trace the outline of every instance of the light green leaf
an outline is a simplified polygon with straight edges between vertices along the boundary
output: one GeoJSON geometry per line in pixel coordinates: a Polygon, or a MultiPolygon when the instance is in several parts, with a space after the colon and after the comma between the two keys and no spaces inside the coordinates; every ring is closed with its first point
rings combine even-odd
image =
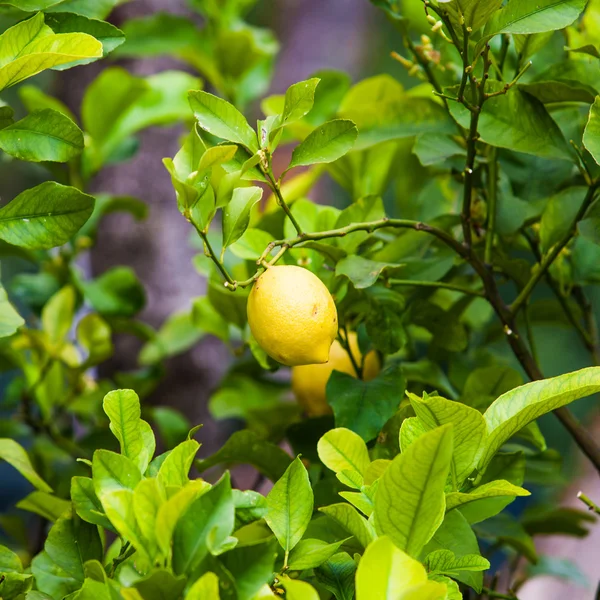
{"type": "Polygon", "coordinates": [[[54,182],[47,182],[25,191],[0,209],[0,239],[14,245],[30,249],[47,249],[64,244],[78,231],[91,215],[94,207],[94,199],[73,187],[63,186],[54,182]]]}
{"type": "Polygon", "coordinates": [[[29,19],[18,23],[4,32],[0,37],[0,90],[13,85],[44,70],[86,59],[96,59],[102,57],[102,44],[92,36],[81,33],[55,34],[49,27],[44,24],[44,13],[39,13],[29,19]]]}
{"type": "Polygon", "coordinates": [[[416,97],[405,92],[401,84],[389,75],[380,75],[363,80],[353,86],[345,96],[339,109],[339,116],[353,121],[357,126],[360,133],[354,150],[364,149],[385,141],[410,137],[427,132],[454,133],[453,125],[442,106],[428,98],[416,97]]]}
{"type": "Polygon", "coordinates": [[[345,155],[353,146],[358,135],[357,127],[351,120],[337,119],[325,123],[314,130],[294,149],[288,170],[298,166],[306,166],[319,163],[330,163],[345,155]]]}
{"type": "Polygon", "coordinates": [[[490,564],[488,560],[477,554],[468,554],[458,557],[450,550],[441,549],[432,552],[427,555],[424,562],[428,571],[433,574],[442,574],[454,577],[457,571],[484,571],[490,568],[490,564]]]}
{"type": "Polygon", "coordinates": [[[208,148],[203,154],[197,167],[199,171],[220,165],[233,159],[236,154],[238,149],[238,145],[220,145],[208,148]]]}
{"type": "Polygon", "coordinates": [[[37,473],[32,465],[28,455],[24,448],[14,440],[7,438],[0,438],[0,459],[4,460],[12,466],[37,489],[43,492],[51,493],[52,489],[49,485],[45,483],[37,473]]]}
{"type": "Polygon", "coordinates": [[[346,540],[342,540],[331,544],[318,539],[304,539],[297,544],[290,554],[288,565],[290,570],[299,570],[312,569],[321,565],[332,557],[346,540]]]}
{"type": "Polygon", "coordinates": [[[316,78],[313,78],[308,80],[299,82],[294,84],[288,88],[285,95],[284,106],[279,125],[284,126],[290,123],[297,121],[306,115],[313,108],[315,92],[320,80],[316,78]]]}
{"type": "Polygon", "coordinates": [[[21,100],[28,112],[42,111],[48,109],[58,112],[64,115],[74,122],[77,122],[77,118],[63,102],[56,98],[47,94],[34,85],[25,84],[19,87],[18,91],[20,100],[21,100]]]}
{"type": "Polygon", "coordinates": [[[133,507],[138,529],[148,543],[145,548],[145,552],[152,558],[157,558],[158,545],[156,531],[156,522],[158,513],[161,507],[167,500],[165,489],[161,483],[157,478],[150,478],[146,479],[142,479],[133,492],[133,507]]]}
{"type": "Polygon", "coordinates": [[[229,476],[227,472],[217,484],[193,501],[179,519],[173,532],[173,571],[178,574],[193,572],[204,559],[211,553],[217,553],[220,546],[226,542],[233,531],[235,514],[229,476]]]}
{"type": "Polygon", "coordinates": [[[364,475],[370,463],[370,460],[367,447],[363,440],[359,435],[348,429],[344,428],[337,428],[329,431],[321,437],[317,445],[317,450],[319,458],[324,465],[336,473],[343,471],[353,471],[361,475],[364,475]]]}
{"type": "Polygon", "coordinates": [[[86,366],[91,366],[96,365],[108,359],[113,354],[112,334],[112,330],[106,321],[96,313],[91,313],[82,318],[77,325],[77,340],[87,352],[88,356],[85,362],[86,366]]]}
{"type": "Polygon", "coordinates": [[[160,482],[166,487],[171,486],[182,487],[188,483],[188,474],[194,459],[199,448],[200,444],[194,440],[186,440],[174,448],[169,454],[160,467],[157,477],[160,482]]]}
{"type": "Polygon", "coordinates": [[[356,576],[356,600],[444,600],[446,596],[446,585],[428,580],[426,571],[422,564],[396,547],[390,537],[383,536],[371,543],[367,548],[359,564],[356,576]]]}
{"type": "MultiPolygon", "coordinates": [[[[481,500],[500,497],[509,497],[511,500],[518,496],[529,496],[530,492],[505,480],[499,480],[490,482],[475,488],[467,493],[457,492],[453,492],[446,495],[446,510],[447,512],[457,508],[462,508],[466,505],[481,500]]],[[[469,519],[471,523],[475,523],[488,517],[492,516],[501,510],[505,506],[500,506],[498,510],[489,514],[484,513],[479,519],[475,520],[469,519]]]]}
{"type": "Polygon", "coordinates": [[[380,479],[375,499],[375,521],[378,532],[391,537],[396,545],[412,556],[418,556],[424,546],[431,538],[443,521],[445,508],[444,488],[449,471],[452,457],[452,425],[448,424],[422,435],[402,453],[396,457],[380,479]]]}
{"type": "Polygon", "coordinates": [[[252,154],[258,151],[258,143],[256,134],[249,125],[245,118],[233,105],[218,97],[203,91],[191,91],[189,95],[189,103],[201,128],[218,137],[242,145],[252,154]]]}
{"type": "Polygon", "coordinates": [[[95,493],[104,506],[103,497],[107,494],[116,491],[124,489],[133,491],[141,479],[141,474],[139,468],[127,457],[110,451],[101,449],[94,452],[92,463],[92,468],[94,487],[95,493]]]}
{"type": "Polygon", "coordinates": [[[23,318],[19,315],[8,299],[5,289],[0,284],[0,338],[7,337],[14,334],[25,322],[23,318]]]}
{"type": "Polygon", "coordinates": [[[456,156],[461,156],[465,154],[465,148],[462,146],[450,135],[431,132],[419,135],[413,148],[413,152],[419,159],[423,166],[429,166],[441,163],[447,159],[456,156]]]}
{"type": "Polygon", "coordinates": [[[360,492],[351,492],[343,491],[338,494],[350,503],[368,517],[372,515],[374,508],[373,502],[366,493],[360,492]]]}
{"type": "Polygon", "coordinates": [[[120,444],[121,453],[132,461],[142,473],[146,470],[154,452],[154,447],[149,448],[145,445],[143,436],[140,401],[136,393],[132,390],[116,390],[106,395],[103,402],[103,408],[110,420],[110,428],[120,444]]]}
{"type": "Polygon", "coordinates": [[[262,197],[263,190],[258,187],[245,187],[243,188],[235,188],[231,199],[227,205],[223,208],[223,247],[229,246],[237,241],[245,233],[250,221],[250,212],[252,208],[262,197]]]}
{"type": "Polygon", "coordinates": [[[373,527],[369,521],[365,518],[352,506],[346,503],[339,503],[319,508],[319,510],[335,521],[356,538],[356,539],[365,549],[371,541],[375,539],[376,535],[373,527]]]}
{"type": "Polygon", "coordinates": [[[494,15],[485,28],[484,35],[485,39],[501,33],[526,34],[539,33],[561,29],[573,23],[585,8],[588,0],[510,0],[507,5],[494,15]]]}
{"type": "Polygon", "coordinates": [[[462,23],[476,31],[485,25],[490,17],[502,6],[503,0],[444,0],[444,7],[449,13],[453,24],[458,26],[456,30],[462,40],[462,23]],[[462,17],[465,21],[460,21],[462,17]]]}
{"type": "Polygon", "coordinates": [[[550,198],[547,203],[542,214],[539,233],[541,250],[545,253],[555,244],[559,242],[571,229],[574,220],[586,196],[587,188],[583,186],[572,186],[561,190],[550,198]]]}
{"type": "Polygon", "coordinates": [[[583,143],[598,164],[600,164],[600,96],[598,96],[591,107],[587,124],[586,125],[583,137],[583,143]]]}
{"type": "Polygon", "coordinates": [[[487,410],[484,414],[488,430],[488,436],[485,450],[479,462],[479,471],[483,470],[503,443],[528,424],[543,415],[578,399],[600,392],[600,367],[591,367],[579,371],[544,380],[529,383],[514,389],[500,396],[487,410]]]}
{"type": "Polygon", "coordinates": [[[299,456],[292,463],[281,478],[277,481],[267,497],[267,512],[265,520],[284,550],[288,553],[300,541],[312,517],[314,498],[307,471],[299,456]]]}
{"type": "Polygon", "coordinates": [[[34,491],[17,503],[15,507],[37,514],[50,521],[54,522],[64,513],[70,509],[70,502],[57,497],[47,492],[39,491],[34,491]]]}
{"type": "MultiPolygon", "coordinates": [[[[237,242],[231,246],[231,252],[236,256],[243,259],[256,261],[262,254],[270,242],[273,241],[273,236],[267,232],[260,229],[249,228],[237,242]]],[[[266,257],[268,261],[271,254],[266,257]]]]}
{"type": "Polygon", "coordinates": [[[0,130],[0,149],[9,154],[21,160],[32,162],[48,161],[53,162],[65,162],[79,155],[84,147],[83,133],[69,118],[56,111],[47,109],[34,112],[13,124],[0,130]]]}
{"type": "Polygon", "coordinates": [[[285,596],[287,600],[319,600],[319,595],[315,589],[308,583],[304,581],[290,578],[286,576],[280,578],[280,583],[286,592],[285,596]]]}
{"type": "Polygon", "coordinates": [[[76,295],[75,290],[72,285],[67,285],[53,295],[43,308],[41,318],[42,328],[52,343],[57,344],[64,341],[72,325],[75,312],[76,300],[76,295]]]}
{"type": "Polygon", "coordinates": [[[134,492],[129,489],[119,489],[103,494],[101,500],[107,516],[119,535],[129,541],[141,556],[147,559],[149,558],[148,551],[152,549],[149,541],[144,536],[138,524],[136,517],[136,511],[134,505],[134,492]]]}
{"type": "Polygon", "coordinates": [[[480,412],[461,403],[448,400],[436,395],[429,396],[425,394],[422,399],[409,392],[408,396],[417,416],[424,425],[426,430],[432,430],[439,426],[451,423],[453,427],[453,451],[450,472],[454,489],[458,489],[475,468],[483,448],[486,434],[486,423],[480,412]]]}
{"type": "Polygon", "coordinates": [[[188,600],[207,600],[208,598],[216,600],[220,600],[219,589],[219,580],[217,575],[211,572],[207,572],[194,583],[190,588],[185,597],[188,600]]]}

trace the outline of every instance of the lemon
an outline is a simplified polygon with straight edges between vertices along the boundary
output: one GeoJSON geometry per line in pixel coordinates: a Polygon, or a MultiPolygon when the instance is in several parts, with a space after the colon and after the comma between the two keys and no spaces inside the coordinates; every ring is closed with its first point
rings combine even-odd
{"type": "Polygon", "coordinates": [[[274,266],[267,269],[258,279],[250,292],[247,309],[249,326],[255,339],[268,355],[287,366],[327,363],[332,343],[337,334],[338,322],[335,304],[327,288],[316,275],[306,269],[295,266],[274,266]]]}
{"type": "MultiPolygon", "coordinates": [[[[319,416],[330,413],[331,409],[326,400],[326,385],[331,374],[334,370],[358,377],[348,353],[336,339],[331,348],[329,362],[325,364],[293,367],[292,372],[292,387],[298,401],[309,416],[319,416]]],[[[370,351],[365,358],[363,368],[363,377],[366,382],[373,379],[379,374],[381,367],[378,355],[375,351],[370,351]]],[[[359,365],[362,361],[362,356],[359,349],[357,336],[355,332],[350,332],[348,336],[351,353],[359,365]]]]}

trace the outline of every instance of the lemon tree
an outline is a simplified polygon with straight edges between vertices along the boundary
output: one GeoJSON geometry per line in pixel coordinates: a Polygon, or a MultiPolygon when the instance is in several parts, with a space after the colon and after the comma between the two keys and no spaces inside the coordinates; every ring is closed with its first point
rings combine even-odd
{"type": "Polygon", "coordinates": [[[595,0],[372,0],[370,9],[391,23],[375,27],[381,45],[389,45],[394,76],[372,69],[371,76],[353,83],[346,73],[324,69],[266,98],[279,44],[273,32],[254,23],[254,0],[189,0],[199,19],[162,12],[114,25],[106,21],[118,0],[0,0],[0,130],[0,173],[25,172],[31,183],[0,206],[0,326],[0,458],[13,504],[0,520],[0,597],[6,600],[267,600],[458,600],[462,598],[518,598],[527,576],[558,575],[580,584],[585,579],[574,563],[545,556],[537,534],[585,537],[600,513],[598,499],[580,491],[580,510],[549,503],[583,462],[600,471],[600,446],[588,431],[600,386],[598,325],[600,141],[599,1],[595,0]],[[137,153],[136,136],[148,127],[179,123],[188,128],[179,151],[162,162],[197,251],[189,276],[206,280],[206,291],[156,329],[142,322],[145,288],[127,263],[87,278],[80,268],[105,216],[120,210],[141,221],[149,210],[143,200],[97,192],[93,177],[137,153]],[[227,373],[210,397],[208,410],[231,434],[213,453],[200,446],[215,439],[214,422],[203,430],[180,411],[153,401],[154,392],[172,361],[208,336],[218,337],[231,352],[227,373]],[[82,68],[111,54],[123,58],[169,55],[187,67],[141,78],[112,63],[93,75],[77,111],[48,93],[38,73],[82,68]],[[139,369],[110,370],[117,334],[137,337],[139,369]]]}

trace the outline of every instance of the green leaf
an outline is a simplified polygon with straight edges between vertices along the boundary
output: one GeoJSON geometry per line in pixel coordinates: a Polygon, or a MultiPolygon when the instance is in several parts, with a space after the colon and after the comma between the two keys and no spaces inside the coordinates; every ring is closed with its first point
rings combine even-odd
{"type": "Polygon", "coordinates": [[[12,572],[21,573],[23,572],[23,568],[21,560],[18,555],[12,552],[9,548],[0,545],[0,572],[5,573],[12,572]]]}
{"type": "Polygon", "coordinates": [[[218,97],[203,91],[191,91],[189,95],[189,103],[201,128],[218,137],[242,145],[252,154],[259,150],[256,134],[249,125],[245,118],[233,105],[218,97]]]}
{"type": "Polygon", "coordinates": [[[51,493],[52,489],[49,485],[45,483],[37,473],[32,465],[28,455],[24,448],[14,440],[6,438],[0,438],[0,458],[11,465],[37,489],[43,492],[51,493]]]}
{"type": "Polygon", "coordinates": [[[217,464],[250,464],[271,480],[276,481],[281,478],[291,462],[289,455],[276,445],[264,440],[254,432],[249,430],[243,430],[233,434],[219,451],[207,458],[201,459],[196,462],[197,469],[202,472],[217,464]]]}
{"type": "MultiPolygon", "coordinates": [[[[423,555],[427,556],[432,552],[439,550],[449,550],[459,559],[467,555],[480,555],[477,539],[470,526],[459,510],[455,510],[445,515],[444,520],[440,528],[437,530],[432,539],[423,550],[423,555]]],[[[483,572],[459,571],[454,574],[454,578],[463,583],[471,587],[480,593],[483,585],[483,572]]]]}
{"type": "Polygon", "coordinates": [[[514,389],[500,396],[487,410],[484,414],[488,429],[488,436],[485,450],[479,462],[479,470],[483,470],[505,441],[527,425],[544,414],[568,404],[573,401],[600,392],[600,367],[591,367],[578,371],[540,381],[529,383],[514,389]]]}
{"type": "Polygon", "coordinates": [[[375,511],[376,527],[381,534],[390,536],[396,545],[412,556],[418,556],[425,545],[432,537],[443,521],[445,506],[444,488],[449,471],[452,455],[452,425],[444,425],[421,436],[402,453],[396,457],[380,479],[375,498],[375,511]]]}
{"type": "Polygon", "coordinates": [[[71,121],[76,122],[77,118],[63,102],[47,94],[34,85],[25,84],[19,87],[18,91],[20,100],[21,100],[28,112],[42,111],[48,109],[58,112],[68,117],[71,121]]]}
{"type": "Polygon", "coordinates": [[[144,288],[132,269],[128,267],[115,267],[106,271],[94,280],[80,282],[83,293],[94,309],[104,316],[127,317],[132,317],[144,307],[146,300],[144,288]]]}
{"type": "Polygon", "coordinates": [[[405,387],[405,382],[400,365],[395,365],[384,371],[374,379],[369,381],[358,380],[350,375],[336,371],[331,374],[326,389],[328,401],[334,410],[336,426],[345,427],[357,433],[366,441],[374,439],[384,425],[395,413],[402,400],[405,387]]]}
{"type": "Polygon", "coordinates": [[[470,475],[477,465],[479,457],[483,449],[486,433],[486,423],[480,412],[461,403],[448,400],[436,395],[425,395],[421,398],[409,393],[410,402],[418,418],[428,431],[451,422],[453,426],[453,451],[450,472],[454,490],[460,488],[465,479],[470,475]]]}
{"type": "Polygon", "coordinates": [[[353,146],[358,135],[357,126],[350,120],[338,119],[327,122],[318,127],[312,132],[294,149],[290,163],[286,170],[300,166],[306,166],[319,163],[330,163],[345,155],[353,146]]]}
{"type": "Polygon", "coordinates": [[[277,481],[267,497],[267,512],[265,520],[286,553],[293,549],[302,537],[312,517],[314,501],[314,497],[307,471],[299,457],[292,462],[281,478],[277,481]]]}
{"type": "Polygon", "coordinates": [[[17,503],[15,507],[37,514],[50,521],[54,522],[70,508],[70,503],[47,492],[39,491],[34,491],[17,503]]]}
{"type": "Polygon", "coordinates": [[[596,163],[600,164],[600,96],[598,96],[591,107],[587,124],[584,131],[583,140],[584,145],[593,157],[596,163]]]}
{"type": "Polygon", "coordinates": [[[177,523],[173,532],[173,570],[177,573],[192,573],[209,554],[218,554],[220,546],[226,542],[233,530],[235,516],[229,474],[227,473],[212,488],[193,501],[182,515],[177,523]]]}
{"type": "Polygon", "coordinates": [[[484,571],[490,568],[490,564],[488,560],[477,554],[468,554],[458,557],[450,550],[441,549],[432,552],[427,555],[424,562],[427,569],[430,573],[447,575],[453,577],[460,571],[484,571]]]}
{"type": "Polygon", "coordinates": [[[365,289],[375,284],[378,279],[385,271],[387,277],[392,276],[402,270],[404,265],[398,264],[373,261],[357,255],[351,255],[339,261],[336,266],[336,275],[342,275],[347,277],[353,284],[356,289],[365,289]]]}
{"type": "Polygon", "coordinates": [[[143,430],[149,426],[141,420],[141,410],[139,398],[133,390],[116,390],[106,395],[103,402],[103,408],[110,420],[110,428],[119,442],[122,454],[130,459],[139,469],[143,474],[154,454],[154,444],[148,448],[143,430]]]}
{"type": "Polygon", "coordinates": [[[588,0],[510,0],[507,5],[496,13],[488,23],[484,32],[485,39],[501,33],[522,34],[538,33],[562,29],[573,23],[579,16],[585,8],[588,0]]]}
{"type": "Polygon", "coordinates": [[[211,572],[207,572],[192,585],[186,595],[186,600],[204,600],[210,598],[215,600],[219,600],[220,597],[219,592],[219,579],[217,575],[211,572]]]}
{"type": "Polygon", "coordinates": [[[203,154],[197,167],[199,171],[220,165],[225,162],[231,161],[235,156],[238,150],[238,145],[224,145],[226,144],[207,148],[203,154]]]}
{"type": "Polygon", "coordinates": [[[337,553],[340,547],[346,540],[341,541],[329,544],[321,540],[315,539],[304,539],[299,542],[290,554],[288,565],[290,570],[299,570],[312,569],[318,567],[330,559],[333,555],[337,553]]]}
{"type": "Polygon", "coordinates": [[[396,547],[390,537],[383,536],[371,543],[367,548],[359,564],[356,576],[356,588],[357,600],[408,600],[412,598],[422,600],[442,600],[446,598],[446,585],[428,580],[426,571],[422,564],[396,547]]]}
{"type": "Polygon", "coordinates": [[[10,302],[4,288],[0,284],[0,338],[11,336],[25,323],[24,319],[19,315],[10,302]]]}
{"type": "Polygon", "coordinates": [[[128,457],[106,450],[96,450],[93,455],[92,466],[94,489],[97,496],[104,506],[103,498],[106,494],[123,489],[128,490],[134,490],[141,479],[141,474],[139,469],[128,457]]]}
{"type": "Polygon", "coordinates": [[[160,467],[157,477],[160,482],[166,487],[171,486],[182,487],[188,483],[188,475],[194,459],[199,448],[200,444],[194,440],[186,440],[174,448],[169,454],[160,467]]]}
{"type": "Polygon", "coordinates": [[[319,511],[325,514],[339,524],[349,533],[354,536],[359,543],[365,548],[374,540],[376,536],[374,528],[369,521],[365,518],[352,506],[346,503],[339,503],[319,508],[319,511]]]}
{"type": "Polygon", "coordinates": [[[313,78],[308,80],[299,82],[292,85],[286,91],[284,103],[284,108],[278,125],[283,126],[299,120],[309,113],[313,106],[314,102],[315,92],[320,80],[316,78],[313,78]]]}
{"type": "Polygon", "coordinates": [[[94,207],[94,199],[75,188],[65,186],[52,182],[47,182],[23,192],[5,206],[0,209],[0,239],[14,245],[30,249],[47,249],[64,244],[78,231],[91,215],[94,207]]]}
{"type": "MultiPolygon", "coordinates": [[[[490,98],[485,104],[482,110],[479,123],[479,131],[482,141],[491,145],[529,154],[543,158],[571,160],[571,152],[560,130],[540,101],[514,86],[504,94],[490,98]]],[[[464,107],[456,103],[450,103],[451,112],[461,125],[468,127],[471,113],[464,107]]],[[[488,83],[488,92],[495,92],[503,89],[504,84],[490,79],[488,83]]]]}
{"type": "Polygon", "coordinates": [[[41,319],[43,331],[47,334],[49,339],[52,343],[57,344],[65,340],[72,326],[75,312],[76,300],[76,295],[75,290],[72,286],[67,285],[53,295],[43,308],[41,319]]]}
{"type": "Polygon", "coordinates": [[[58,595],[55,590],[65,588],[73,591],[79,588],[84,580],[84,563],[90,560],[102,560],[102,545],[97,527],[81,521],[76,517],[65,516],[58,519],[51,529],[46,540],[43,553],[35,558],[32,563],[32,570],[40,591],[48,593],[53,596],[58,595]],[[49,565],[52,569],[52,576],[45,570],[49,565]],[[52,581],[53,577],[64,581],[52,581]]]}
{"type": "Polygon", "coordinates": [[[539,233],[541,250],[545,253],[555,244],[559,242],[566,234],[570,232],[573,222],[586,196],[587,188],[580,186],[573,186],[560,191],[549,199],[542,214],[539,233]]]}
{"type": "Polygon", "coordinates": [[[462,23],[469,27],[474,31],[476,31],[485,25],[489,19],[502,5],[502,0],[451,0],[444,3],[444,7],[449,13],[453,24],[458,26],[456,30],[462,40],[462,23]],[[464,20],[461,22],[461,15],[464,20]]]}
{"type": "Polygon", "coordinates": [[[319,600],[319,595],[315,589],[308,583],[304,581],[296,579],[291,579],[286,576],[281,577],[279,582],[285,591],[286,592],[285,596],[286,600],[319,600]]]}
{"type": "Polygon", "coordinates": [[[9,154],[21,160],[32,162],[48,161],[53,162],[66,162],[80,154],[84,147],[83,133],[69,118],[56,111],[47,109],[34,112],[19,121],[0,130],[0,149],[9,154]]]}
{"type": "Polygon", "coordinates": [[[71,479],[71,498],[75,511],[80,518],[90,523],[102,526],[106,529],[113,530],[112,526],[105,514],[100,501],[98,498],[94,489],[94,483],[92,478],[76,476],[71,479]]]}
{"type": "Polygon", "coordinates": [[[477,487],[471,490],[467,493],[457,492],[453,492],[446,495],[446,512],[457,508],[461,508],[465,505],[483,499],[507,496],[513,498],[517,496],[529,496],[530,492],[520,487],[503,480],[493,481],[477,487]]]}
{"type": "Polygon", "coordinates": [[[136,516],[136,509],[134,505],[134,492],[129,489],[119,489],[105,493],[102,497],[102,503],[107,515],[118,534],[132,545],[140,555],[141,559],[147,561],[151,558],[149,554],[153,549],[151,542],[145,538],[139,526],[136,516]]]}
{"type": "Polygon", "coordinates": [[[156,522],[158,513],[160,509],[165,503],[167,499],[167,494],[161,482],[156,478],[150,478],[146,479],[142,479],[133,492],[132,503],[133,508],[137,525],[143,537],[147,541],[144,550],[151,558],[155,558],[159,555],[158,550],[159,547],[156,532],[156,522]]]}
{"type": "MultiPolygon", "coordinates": [[[[231,246],[231,252],[236,256],[243,259],[256,261],[261,255],[271,241],[273,241],[273,236],[265,231],[253,228],[249,228],[237,242],[231,246]]],[[[270,253],[266,258],[272,257],[270,253]]]]}
{"type": "Polygon", "coordinates": [[[235,580],[236,591],[238,600],[256,600],[259,591],[272,580],[275,562],[277,555],[277,541],[272,538],[267,540],[236,547],[223,555],[222,560],[224,566],[231,574],[235,580]]]}
{"type": "Polygon", "coordinates": [[[246,187],[242,188],[235,188],[231,199],[227,205],[223,208],[223,246],[224,248],[236,242],[245,233],[250,221],[250,211],[255,204],[260,201],[263,192],[261,188],[257,187],[246,187]]]}
{"type": "Polygon", "coordinates": [[[454,138],[449,135],[434,133],[432,132],[419,135],[416,140],[413,151],[423,166],[428,166],[435,165],[455,156],[463,156],[465,153],[465,148],[460,145],[454,138]]]}
{"type": "Polygon", "coordinates": [[[88,356],[85,362],[86,366],[93,366],[105,361],[112,356],[113,352],[112,335],[112,331],[109,325],[98,314],[92,313],[82,318],[77,325],[77,339],[80,344],[87,352],[88,356]]]}
{"type": "Polygon", "coordinates": [[[321,437],[317,445],[317,450],[319,458],[324,465],[336,473],[343,471],[349,471],[358,473],[364,475],[370,462],[367,446],[361,437],[351,430],[344,428],[337,428],[329,431],[321,437]]]}
{"type": "Polygon", "coordinates": [[[62,0],[57,3],[52,3],[47,12],[58,13],[64,12],[73,13],[85,16],[89,18],[104,19],[108,17],[117,4],[121,4],[129,0],[96,0],[92,5],[86,0],[62,0]]]}
{"type": "Polygon", "coordinates": [[[389,75],[379,75],[364,80],[354,85],[344,97],[338,113],[340,117],[352,120],[357,126],[360,133],[355,148],[361,150],[385,141],[410,137],[427,132],[454,133],[454,128],[443,107],[428,98],[416,97],[405,92],[401,84],[389,75]]]}
{"type": "MultiPolygon", "coordinates": [[[[78,33],[84,33],[92,36],[102,43],[103,55],[105,57],[119,46],[125,42],[125,34],[119,29],[111,24],[96,18],[91,19],[85,16],[71,13],[67,11],[64,13],[46,14],[45,19],[46,24],[57,34],[78,33]]],[[[81,61],[77,61],[77,64],[87,64],[94,59],[86,59],[81,61]]],[[[66,66],[62,66],[57,69],[62,70],[66,66]]]]}
{"type": "Polygon", "coordinates": [[[340,552],[332,557],[322,565],[315,572],[318,582],[329,591],[332,592],[337,600],[353,600],[355,591],[354,584],[355,574],[357,567],[356,563],[347,552],[340,552]]]}
{"type": "Polygon", "coordinates": [[[82,33],[56,34],[44,24],[44,13],[39,13],[29,19],[21,22],[6,30],[0,37],[0,90],[13,85],[44,70],[57,67],[85,59],[96,59],[102,57],[102,44],[92,36],[82,33]]]}

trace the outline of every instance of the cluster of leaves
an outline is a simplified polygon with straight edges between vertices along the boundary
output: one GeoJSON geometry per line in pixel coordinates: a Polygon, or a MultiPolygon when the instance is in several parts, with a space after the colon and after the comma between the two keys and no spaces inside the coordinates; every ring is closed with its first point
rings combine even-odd
{"type": "MultiPolygon", "coordinates": [[[[233,489],[228,471],[213,486],[202,479],[189,479],[189,472],[199,448],[192,429],[185,440],[166,453],[155,456],[156,443],[151,426],[141,418],[140,398],[131,390],[116,390],[104,396],[103,407],[121,452],[99,449],[85,463],[92,475],[71,478],[70,501],[59,498],[35,471],[24,449],[11,439],[0,440],[0,454],[38,489],[19,502],[19,508],[39,514],[53,523],[43,548],[25,571],[18,555],[1,546],[2,598],[144,599],[167,598],[199,598],[266,599],[285,593],[287,598],[314,600],[328,593],[339,599],[376,600],[405,598],[462,599],[458,582],[481,592],[489,561],[481,555],[472,525],[480,536],[506,525],[494,517],[518,496],[526,496],[524,453],[498,451],[513,435],[541,415],[585,395],[600,391],[598,368],[591,369],[515,388],[494,401],[485,413],[437,395],[410,396],[410,404],[417,416],[403,420],[397,442],[403,450],[392,459],[374,459],[362,437],[347,428],[332,428],[318,440],[317,459],[308,467],[317,481],[313,486],[305,463],[266,443],[254,440],[254,453],[260,453],[275,482],[268,495],[233,489]],[[332,492],[331,476],[315,477],[326,467],[346,489],[338,493],[344,502],[323,502],[317,490],[324,483],[332,492]],[[113,543],[106,543],[111,534],[118,535],[113,543]]],[[[525,529],[510,532],[510,528],[500,534],[533,561],[536,552],[525,529]]],[[[248,438],[237,444],[249,451],[248,438]]],[[[571,515],[575,523],[585,518],[571,515]]]]}
{"type": "MultiPolygon", "coordinates": [[[[29,85],[18,88],[28,115],[15,122],[12,108],[0,106],[0,150],[17,160],[40,163],[58,179],[27,190],[0,209],[0,251],[28,260],[36,272],[16,276],[6,290],[0,288],[1,367],[14,376],[2,406],[19,418],[3,421],[0,455],[37,488],[17,506],[52,523],[42,551],[19,539],[16,519],[1,522],[21,556],[4,547],[0,552],[0,597],[7,599],[126,598],[328,599],[459,599],[468,587],[480,594],[494,581],[483,577],[496,550],[537,563],[534,534],[586,535],[587,513],[550,508],[517,518],[502,510],[533,485],[561,485],[560,454],[548,448],[536,420],[553,410],[599,470],[600,452],[565,407],[600,390],[599,366],[599,346],[591,293],[598,278],[598,188],[600,184],[600,51],[595,45],[600,24],[600,2],[580,0],[424,0],[418,13],[394,0],[375,0],[401,35],[409,57],[393,54],[422,83],[407,90],[392,76],[380,75],[353,84],[343,72],[323,71],[260,103],[265,116],[253,129],[241,111],[267,88],[277,46],[271,34],[244,21],[252,0],[192,0],[205,21],[202,30],[185,18],[162,14],[126,23],[122,31],[104,21],[115,1],[0,0],[18,23],[0,36],[0,80],[9,86],[44,69],[82,65],[111,52],[124,57],[171,54],[196,69],[218,95],[204,92],[197,78],[175,71],[141,79],[116,66],[104,70],[85,92],[80,123],[60,101],[29,85]],[[87,281],[74,262],[93,243],[101,217],[118,209],[143,219],[146,207],[137,199],[85,194],[91,178],[106,165],[129,158],[136,150],[135,134],[148,126],[172,123],[189,115],[191,130],[177,156],[165,159],[180,211],[200,237],[194,267],[208,279],[207,294],[154,331],[135,318],[144,303],[144,291],[131,269],[121,266],[87,281]],[[301,265],[317,274],[335,296],[344,345],[350,330],[357,331],[361,353],[377,352],[386,368],[371,382],[334,371],[326,387],[331,416],[305,420],[288,397],[289,384],[271,373],[279,368],[251,338],[246,317],[247,292],[263,270],[277,263],[301,265]],[[215,418],[243,418],[247,425],[214,454],[195,461],[199,446],[186,418],[169,408],[144,413],[159,431],[167,451],[155,457],[156,440],[139,402],[157,383],[164,359],[186,350],[208,334],[221,338],[239,356],[209,404],[215,418]],[[573,331],[586,354],[554,379],[542,379],[543,354],[535,344],[542,326],[573,331]],[[112,355],[112,333],[136,334],[146,342],[140,355],[140,370],[97,381],[90,370],[112,355]],[[251,464],[274,485],[268,494],[233,489],[228,471],[213,485],[188,473],[236,463],[251,464]],[[351,199],[346,208],[315,204],[307,196],[327,173],[351,199]],[[296,142],[291,156],[277,150],[296,142]],[[278,445],[287,440],[294,459],[278,445]],[[540,381],[523,385],[523,374],[540,381]]],[[[541,561],[536,572],[557,571],[557,563],[541,561]]]]}

